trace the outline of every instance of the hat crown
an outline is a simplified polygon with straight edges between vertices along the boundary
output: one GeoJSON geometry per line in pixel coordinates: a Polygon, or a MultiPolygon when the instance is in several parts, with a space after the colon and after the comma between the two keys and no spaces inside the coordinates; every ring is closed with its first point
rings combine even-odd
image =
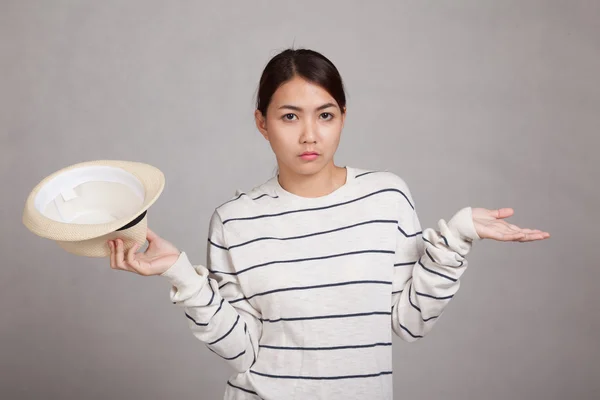
{"type": "Polygon", "coordinates": [[[144,188],[141,182],[133,175],[123,169],[107,166],[87,166],[64,171],[56,176],[41,187],[35,198],[34,204],[38,212],[55,221],[76,224],[102,224],[117,220],[133,213],[144,203],[144,188]]]}
{"type": "Polygon", "coordinates": [[[115,160],[96,160],[71,165],[49,175],[36,185],[27,198],[23,213],[22,221],[27,228],[36,235],[54,240],[68,251],[75,254],[102,257],[111,254],[105,241],[110,238],[122,238],[127,249],[135,243],[142,244],[146,240],[147,210],[157,200],[164,188],[165,182],[164,174],[154,166],[139,162],[115,160]]]}

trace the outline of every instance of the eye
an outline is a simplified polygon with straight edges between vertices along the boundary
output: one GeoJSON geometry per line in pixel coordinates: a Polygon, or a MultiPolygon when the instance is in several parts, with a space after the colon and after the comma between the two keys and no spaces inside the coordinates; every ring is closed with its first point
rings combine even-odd
{"type": "Polygon", "coordinates": [[[288,113],[283,116],[283,119],[287,121],[292,121],[296,116],[296,115],[292,113],[288,113]]]}
{"type": "Polygon", "coordinates": [[[326,112],[321,114],[321,118],[322,118],[326,120],[331,120],[333,118],[333,114],[326,112]]]}

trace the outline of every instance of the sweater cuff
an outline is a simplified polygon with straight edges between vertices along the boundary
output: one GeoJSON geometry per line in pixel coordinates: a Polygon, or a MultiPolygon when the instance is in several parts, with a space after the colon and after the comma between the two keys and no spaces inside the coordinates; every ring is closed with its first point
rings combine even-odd
{"type": "Polygon", "coordinates": [[[178,287],[189,286],[206,279],[198,273],[190,262],[185,252],[181,252],[178,259],[176,261],[169,269],[160,275],[167,278],[173,286],[178,287]]]}
{"type": "Polygon", "coordinates": [[[477,233],[474,224],[472,214],[472,207],[465,207],[457,212],[450,220],[447,225],[450,230],[455,236],[460,238],[465,241],[470,242],[476,241],[481,239],[477,233]]]}

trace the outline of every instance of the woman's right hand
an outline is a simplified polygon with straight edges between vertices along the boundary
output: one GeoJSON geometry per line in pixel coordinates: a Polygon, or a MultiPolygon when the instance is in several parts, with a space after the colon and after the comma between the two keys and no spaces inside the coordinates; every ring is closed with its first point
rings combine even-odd
{"type": "Polygon", "coordinates": [[[122,239],[109,240],[108,243],[111,253],[110,258],[110,264],[112,269],[122,270],[136,273],[143,276],[147,276],[160,275],[169,269],[179,258],[180,252],[174,245],[159,236],[147,227],[147,239],[149,243],[148,247],[144,253],[136,253],[140,246],[138,243],[125,253],[122,239]]]}

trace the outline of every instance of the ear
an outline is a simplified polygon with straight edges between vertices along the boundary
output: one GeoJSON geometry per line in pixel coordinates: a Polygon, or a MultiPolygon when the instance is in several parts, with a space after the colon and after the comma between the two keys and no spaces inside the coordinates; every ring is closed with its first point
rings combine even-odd
{"type": "Polygon", "coordinates": [[[347,107],[345,106],[343,107],[342,120],[342,129],[344,126],[347,113],[347,107]]]}
{"type": "Polygon", "coordinates": [[[268,133],[266,127],[266,119],[261,112],[257,109],[256,111],[255,109],[255,122],[256,126],[259,131],[268,142],[269,140],[268,133]]]}

